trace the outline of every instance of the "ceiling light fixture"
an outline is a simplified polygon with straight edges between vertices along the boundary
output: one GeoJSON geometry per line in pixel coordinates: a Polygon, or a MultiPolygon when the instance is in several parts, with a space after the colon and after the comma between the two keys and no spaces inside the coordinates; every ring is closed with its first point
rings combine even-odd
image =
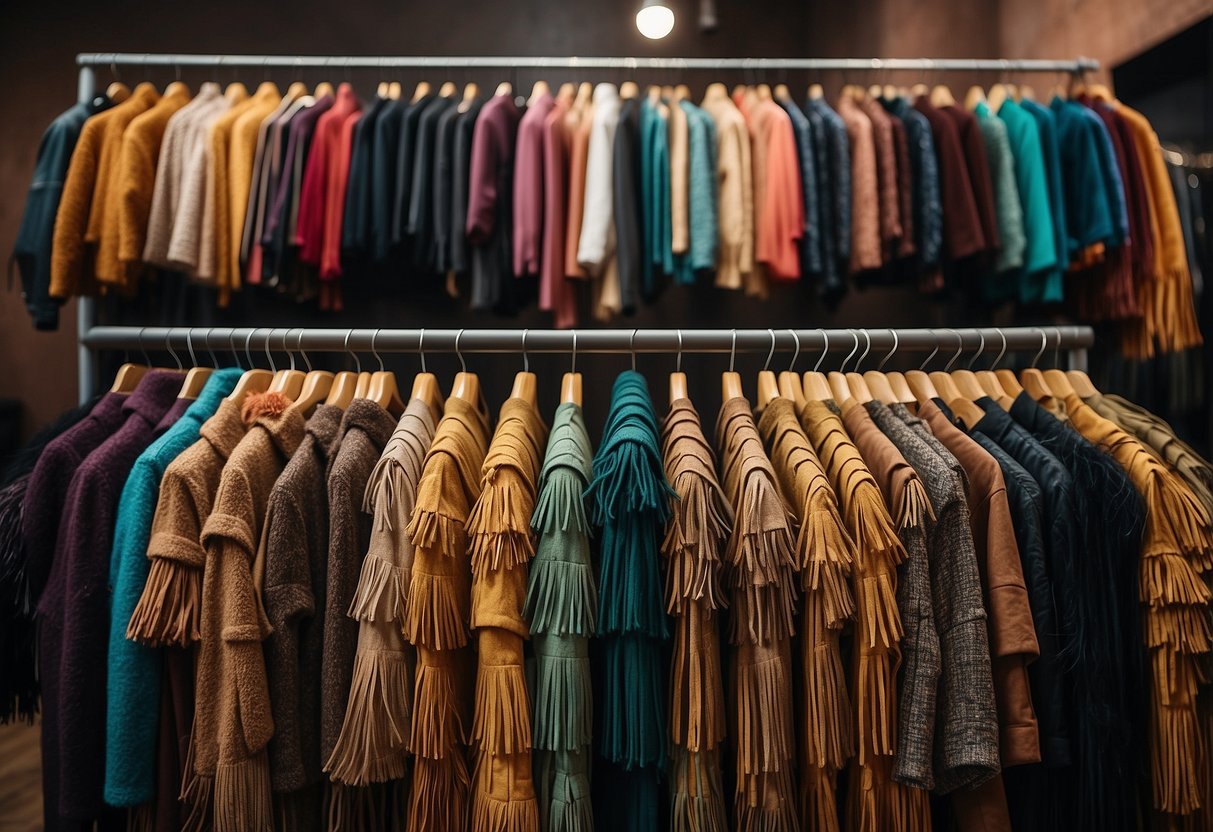
{"type": "Polygon", "coordinates": [[[636,24],[639,31],[644,37],[656,40],[666,37],[672,30],[675,20],[673,11],[661,0],[645,0],[643,5],[636,15],[636,24]]]}

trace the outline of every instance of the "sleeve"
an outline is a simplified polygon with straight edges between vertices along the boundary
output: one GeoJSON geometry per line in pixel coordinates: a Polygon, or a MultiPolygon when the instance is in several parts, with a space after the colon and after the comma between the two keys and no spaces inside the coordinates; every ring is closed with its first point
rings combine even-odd
{"type": "Polygon", "coordinates": [[[124,262],[137,262],[141,260],[150,213],[151,200],[156,181],[157,156],[160,144],[150,142],[147,136],[139,134],[127,138],[123,143],[120,167],[122,174],[119,197],[118,240],[118,259],[124,262]]]}
{"type": "Polygon", "coordinates": [[[586,172],[581,230],[577,244],[577,262],[583,268],[598,273],[610,254],[609,250],[613,217],[611,201],[612,177],[612,128],[607,119],[597,117],[591,127],[586,157],[586,172]]]}
{"type": "Polygon", "coordinates": [[[275,489],[272,495],[266,518],[265,587],[264,593],[266,613],[272,630],[265,643],[265,660],[273,721],[277,729],[268,749],[275,784],[304,782],[306,769],[300,739],[301,692],[299,662],[299,627],[315,613],[315,600],[308,575],[306,525],[294,502],[275,489]]]}
{"type": "Polygon", "coordinates": [[[84,278],[84,235],[87,224],[97,172],[99,133],[103,124],[95,119],[86,123],[69,165],[54,223],[51,262],[50,297],[63,300],[85,291],[84,278]]]}
{"type": "Polygon", "coordinates": [[[498,143],[497,131],[489,114],[482,114],[475,124],[472,138],[466,226],[467,240],[473,244],[483,244],[489,239],[494,229],[498,199],[509,196],[499,194],[496,171],[501,150],[498,143]]]}

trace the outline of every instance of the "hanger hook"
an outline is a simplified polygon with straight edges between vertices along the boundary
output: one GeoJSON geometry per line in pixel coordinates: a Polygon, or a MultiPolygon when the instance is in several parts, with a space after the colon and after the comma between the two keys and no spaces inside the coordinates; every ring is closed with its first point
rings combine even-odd
{"type": "Polygon", "coordinates": [[[381,331],[381,329],[377,329],[372,333],[371,346],[371,350],[379,365],[379,372],[385,372],[385,368],[383,360],[380,354],[377,352],[376,345],[377,336],[381,331]]]}
{"type": "Polygon", "coordinates": [[[288,341],[291,331],[290,327],[283,330],[283,339],[282,343],[284,352],[287,354],[290,364],[289,368],[291,372],[295,372],[297,370],[294,352],[290,349],[288,341]]]}
{"type": "Polygon", "coordinates": [[[1060,346],[1062,339],[1062,333],[1060,327],[1055,327],[1057,338],[1056,344],[1054,346],[1054,361],[1053,363],[1055,367],[1060,367],[1061,364],[1060,359],[1060,346]]]}
{"type": "Polygon", "coordinates": [[[963,337],[956,329],[948,329],[948,331],[955,335],[958,339],[958,346],[956,352],[948,362],[944,370],[946,372],[950,372],[953,366],[963,352],[963,337]]]}
{"type": "Polygon", "coordinates": [[[979,347],[977,351],[970,359],[967,365],[967,369],[971,371],[978,358],[984,353],[986,341],[983,330],[979,328],[977,332],[979,339],[979,347]]]}
{"type": "Polygon", "coordinates": [[[236,331],[234,327],[229,330],[229,348],[233,354],[236,366],[239,369],[243,369],[238,350],[236,346],[236,331]]]}
{"type": "Polygon", "coordinates": [[[418,351],[420,359],[422,374],[427,373],[426,362],[424,348],[424,338],[425,328],[421,328],[419,331],[419,336],[418,351]]]}
{"type": "Polygon", "coordinates": [[[828,353],[829,349],[829,337],[827,329],[820,329],[823,339],[823,348],[822,352],[814,366],[814,372],[819,372],[820,367],[828,353]]]}
{"type": "MultiPolygon", "coordinates": [[[[939,352],[941,345],[938,339],[935,339],[935,345],[933,350],[921,364],[919,368],[920,371],[925,371],[929,364],[939,352]]],[[[928,330],[934,337],[936,330],[932,329],[928,330]]]]}
{"type": "Polygon", "coordinates": [[[842,362],[838,372],[843,373],[848,362],[857,354],[859,347],[859,341],[858,332],[853,329],[848,329],[854,340],[854,346],[850,353],[845,357],[843,362],[842,362]]]}
{"type": "Polygon", "coordinates": [[[635,340],[638,329],[634,328],[631,334],[630,341],[630,347],[632,367],[632,371],[636,372],[636,359],[635,340]]]}
{"type": "Polygon", "coordinates": [[[192,327],[187,327],[186,330],[187,350],[190,357],[191,365],[193,367],[198,367],[198,363],[192,342],[192,338],[194,330],[192,327]]]}
{"type": "Polygon", "coordinates": [[[790,329],[788,330],[794,341],[795,346],[793,356],[788,366],[788,371],[790,372],[794,371],[794,367],[800,353],[801,345],[798,333],[795,329],[790,329]]]}
{"type": "Polygon", "coordinates": [[[572,344],[570,370],[570,374],[576,374],[577,342],[577,331],[575,328],[571,330],[572,340],[572,344]]]}
{"type": "Polygon", "coordinates": [[[1041,337],[1041,345],[1034,357],[1030,365],[1031,368],[1035,368],[1039,360],[1047,348],[1047,336],[1044,329],[1039,329],[1038,331],[1041,337]]]}
{"type": "Polygon", "coordinates": [[[204,336],[204,347],[210,355],[212,361],[212,365],[217,369],[219,365],[216,355],[210,345],[209,340],[214,328],[212,327],[208,327],[204,336]]]}
{"type": "Polygon", "coordinates": [[[276,373],[277,371],[276,363],[272,356],[270,345],[273,332],[273,328],[267,329],[267,334],[265,337],[264,350],[270,365],[271,371],[276,373]]]}
{"type": "Polygon", "coordinates": [[[776,348],[776,338],[774,329],[768,329],[768,333],[770,334],[771,342],[770,348],[763,369],[764,371],[768,371],[776,348]]]}
{"type": "Polygon", "coordinates": [[[462,353],[459,346],[461,337],[464,331],[462,328],[456,334],[454,347],[456,354],[461,366],[461,371],[465,373],[467,372],[466,364],[462,353]]]}
{"type": "Polygon", "coordinates": [[[732,334],[731,347],[730,351],[729,372],[734,372],[736,345],[737,333],[736,329],[732,329],[732,334]]]}
{"type": "Polygon", "coordinates": [[[166,332],[165,341],[165,346],[173,360],[178,370],[182,370],[183,368],[180,358],[173,348],[171,343],[173,328],[169,327],[166,332]]]}
{"type": "Polygon", "coordinates": [[[360,360],[356,353],[349,348],[349,343],[353,330],[351,329],[347,329],[347,333],[344,339],[343,345],[345,350],[350,356],[354,358],[356,366],[356,372],[360,374],[362,371],[360,360]]]}
{"type": "Polygon", "coordinates": [[[253,360],[251,350],[251,342],[256,332],[256,328],[251,328],[249,331],[244,345],[245,355],[249,362],[250,369],[255,368],[255,363],[253,360]]]}
{"type": "Polygon", "coordinates": [[[305,328],[299,328],[296,348],[304,362],[308,373],[313,372],[313,367],[307,354],[303,347],[303,339],[305,332],[305,328]]]}
{"type": "Polygon", "coordinates": [[[1000,351],[992,364],[989,370],[995,370],[1007,351],[1007,340],[1005,334],[1001,328],[997,328],[996,330],[1000,337],[1002,343],[1000,351]]]}
{"type": "Polygon", "coordinates": [[[682,373],[681,366],[683,347],[683,339],[682,330],[678,328],[677,332],[678,344],[678,348],[676,356],[676,372],[682,373]]]}
{"type": "Polygon", "coordinates": [[[882,371],[883,367],[892,356],[898,350],[899,340],[896,330],[890,328],[889,331],[893,341],[893,345],[889,352],[882,358],[877,367],[877,371],[882,371]]]}
{"type": "Polygon", "coordinates": [[[528,329],[524,328],[521,335],[523,366],[523,372],[529,372],[529,357],[526,348],[526,342],[528,329]]]}
{"type": "Polygon", "coordinates": [[[858,373],[860,366],[870,352],[871,346],[871,340],[869,331],[865,328],[865,329],[860,330],[864,336],[865,340],[865,347],[864,351],[860,356],[855,366],[854,372],[858,373]]]}

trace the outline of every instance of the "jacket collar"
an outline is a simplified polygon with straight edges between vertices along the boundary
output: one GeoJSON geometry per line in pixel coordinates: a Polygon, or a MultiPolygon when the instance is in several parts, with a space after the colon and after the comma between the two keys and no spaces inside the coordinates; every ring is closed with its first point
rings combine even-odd
{"type": "Polygon", "coordinates": [[[201,437],[207,440],[222,459],[226,460],[248,430],[242,419],[240,405],[225,397],[220,403],[213,416],[204,423],[200,430],[201,437]]]}
{"type": "Polygon", "coordinates": [[[140,381],[136,388],[123,404],[124,418],[135,412],[149,424],[157,424],[174,402],[181,387],[184,376],[180,372],[164,370],[151,370],[140,381]]]}

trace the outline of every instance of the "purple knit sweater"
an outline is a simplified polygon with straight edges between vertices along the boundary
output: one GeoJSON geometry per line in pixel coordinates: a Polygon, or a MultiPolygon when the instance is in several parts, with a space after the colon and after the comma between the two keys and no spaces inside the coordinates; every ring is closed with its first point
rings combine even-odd
{"type": "Polygon", "coordinates": [[[76,467],[56,521],[58,530],[49,579],[39,602],[39,661],[44,688],[43,767],[48,816],[75,819],[99,817],[104,811],[102,791],[104,781],[106,668],[109,622],[109,560],[118,501],[127,475],[137,457],[155,437],[156,430],[174,403],[182,381],[180,372],[150,371],[121,406],[122,424],[76,467]],[[47,786],[57,784],[57,804],[47,786]]]}

